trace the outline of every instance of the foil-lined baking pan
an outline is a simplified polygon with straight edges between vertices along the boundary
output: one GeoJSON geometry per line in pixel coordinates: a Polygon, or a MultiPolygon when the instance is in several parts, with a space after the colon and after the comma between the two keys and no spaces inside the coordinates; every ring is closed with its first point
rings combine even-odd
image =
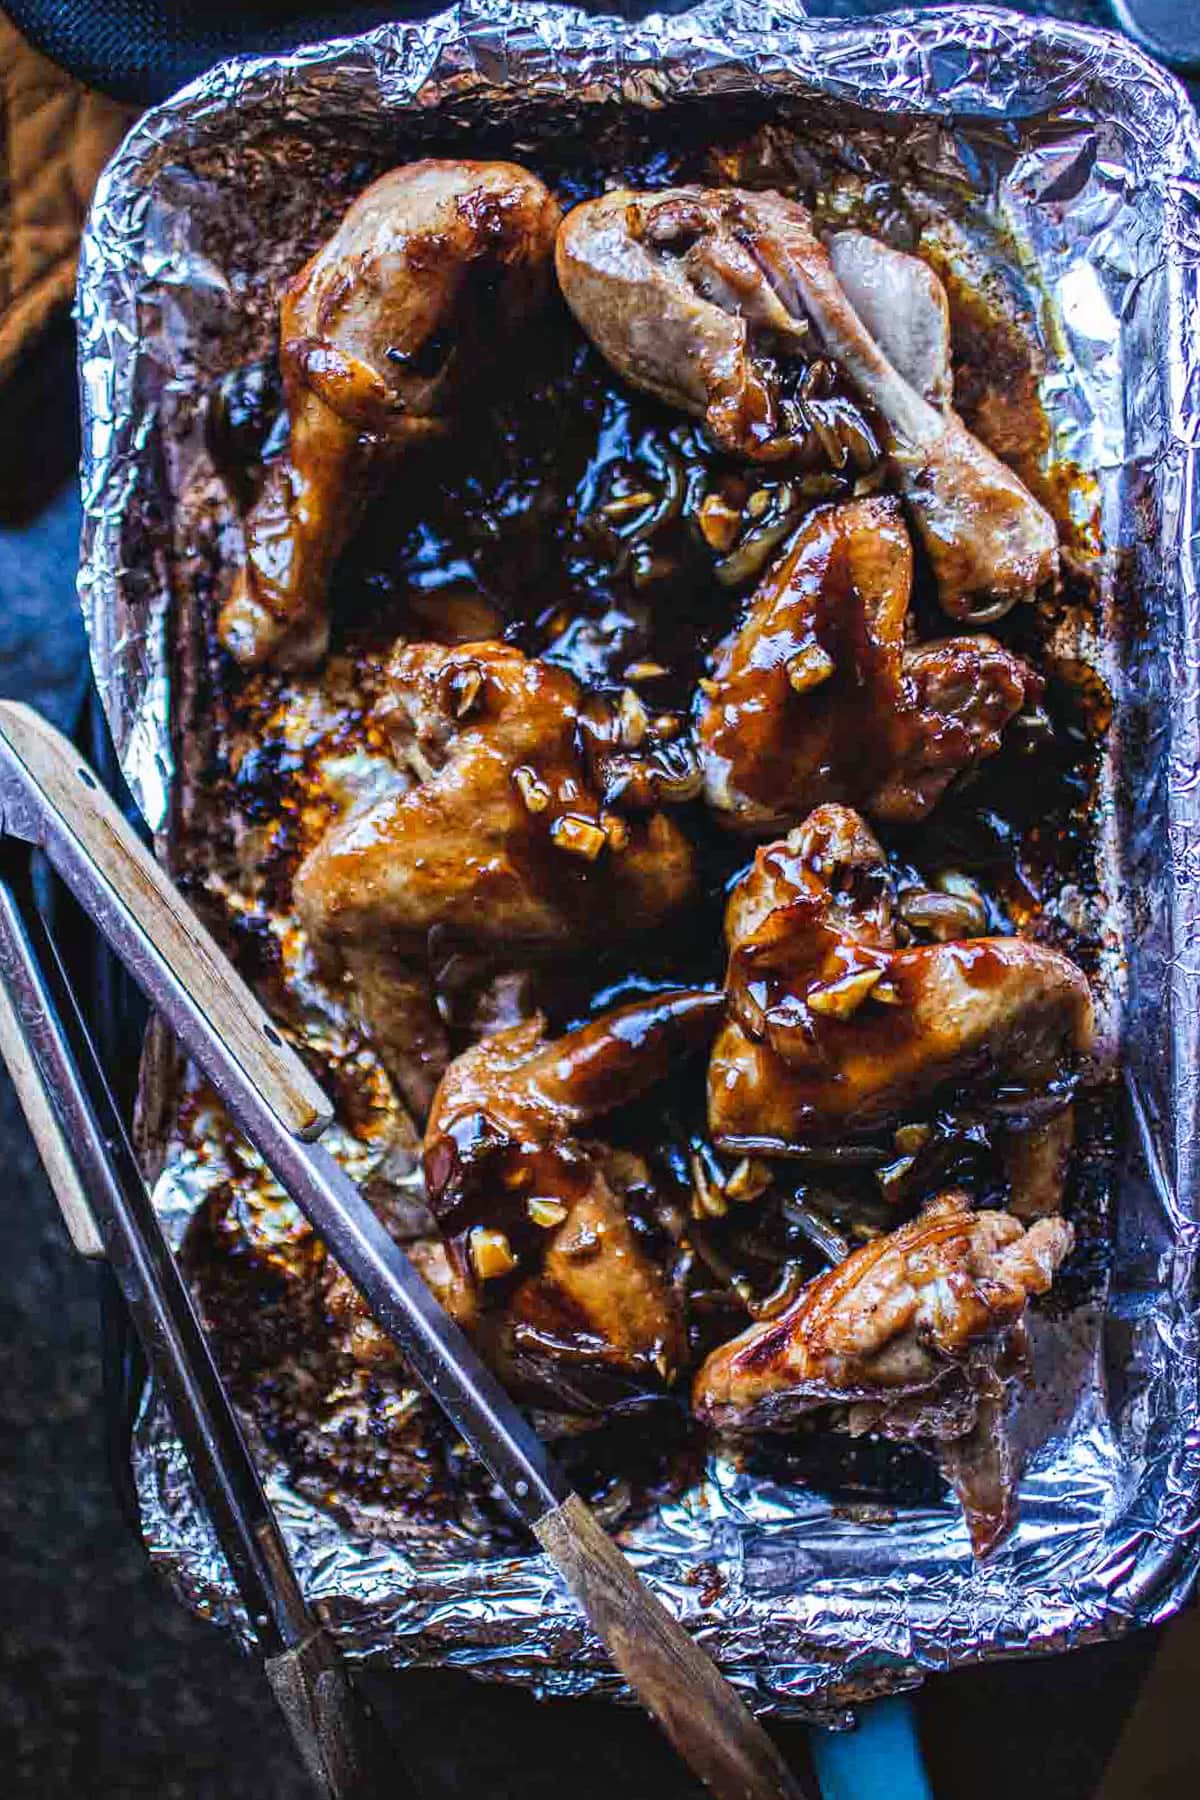
{"type": "MultiPolygon", "coordinates": [[[[1127,43],[1082,28],[983,9],[898,14],[848,26],[720,0],[689,13],[631,24],[550,5],[462,5],[428,22],[217,69],[141,120],[100,183],[78,277],[85,522],[80,591],[97,679],[123,768],[163,851],[187,874],[187,788],[198,776],[213,560],[236,551],[234,523],[208,461],[201,398],[220,374],[269,349],[273,292],[374,170],[435,145],[493,150],[538,164],[572,144],[609,158],[744,119],[783,125],[827,165],[868,186],[903,165],[999,260],[1034,324],[1055,460],[1085,473],[1089,512],[1078,533],[1097,604],[1076,648],[1114,696],[1094,815],[1100,882],[1056,901],[1095,942],[1110,1051],[1120,1046],[1107,1259],[1082,1304],[1038,1316],[1031,1437],[1018,1531],[988,1563],[975,1566],[957,1513],[931,1503],[884,1514],[720,1463],[623,1534],[638,1567],[763,1709],[831,1715],[857,1699],[973,1658],[1064,1648],[1166,1617],[1187,1594],[1197,1567],[1197,1137],[1200,928],[1200,668],[1194,527],[1200,383],[1196,328],[1200,136],[1181,88],[1127,43]]],[[[348,1652],[387,1663],[443,1662],[564,1694],[616,1686],[543,1560],[298,1488],[265,1445],[273,1499],[310,1599],[322,1606],[348,1652]]],[[[238,1630],[237,1604],[159,1397],[150,1393],[136,1431],[135,1460],[147,1545],[189,1604],[238,1630]]],[[[142,1118],[159,1207],[177,1241],[229,1167],[229,1147],[183,1080],[184,1133],[177,1128],[180,1081],[159,1062],[148,1068],[142,1118]]],[[[368,1180],[371,1154],[344,1133],[339,1148],[368,1180]]]]}

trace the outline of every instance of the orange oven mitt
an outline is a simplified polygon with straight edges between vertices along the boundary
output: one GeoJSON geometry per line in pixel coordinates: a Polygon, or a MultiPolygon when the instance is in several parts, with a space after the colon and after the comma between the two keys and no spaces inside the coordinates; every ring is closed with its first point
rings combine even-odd
{"type": "Polygon", "coordinates": [[[0,386],[7,385],[21,358],[71,300],[80,232],[97,177],[134,117],[131,109],[89,91],[29,46],[5,15],[0,12],[0,386]]]}

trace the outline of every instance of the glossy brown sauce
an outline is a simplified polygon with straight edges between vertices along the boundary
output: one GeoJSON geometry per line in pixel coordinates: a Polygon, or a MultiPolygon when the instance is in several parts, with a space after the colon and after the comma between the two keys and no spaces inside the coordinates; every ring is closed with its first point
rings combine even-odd
{"type": "MultiPolygon", "coordinates": [[[[377,496],[335,576],[333,660],[317,679],[242,675],[219,662],[220,713],[206,802],[214,819],[206,863],[188,874],[245,971],[284,1019],[298,1016],[289,907],[293,873],[341,804],[330,766],[382,750],[367,724],[386,654],[398,636],[454,642],[493,636],[568,669],[588,690],[634,686],[665,742],[686,730],[693,694],[714,642],[729,630],[763,567],[784,550],[806,508],[851,494],[856,472],[815,467],[801,496],[775,471],[749,470],[714,452],[697,425],[621,387],[555,301],[529,337],[524,362],[493,380],[454,441],[396,469],[377,496]],[[714,541],[705,519],[743,512],[754,494],[756,517],[733,544],[714,541]]],[[[999,1158],[984,1120],[946,1093],[914,1116],[929,1132],[915,1155],[898,1149],[892,1132],[786,1164],[763,1202],[729,1204],[722,1216],[692,1217],[695,1162],[708,1160],[701,1068],[682,1059],[647,1098],[614,1114],[604,1136],[643,1153],[659,1186],[657,1200],[631,1200],[633,1227],[687,1290],[695,1357],[746,1324],[745,1290],[762,1299],[793,1270],[796,1280],[819,1271],[812,1218],[856,1242],[910,1215],[925,1196],[959,1180],[984,1202],[1004,1193],[999,1158]]],[[[309,1274],[274,1269],[239,1222],[235,1183],[205,1206],[190,1235],[190,1261],[238,1397],[303,1480],[351,1488],[368,1502],[432,1523],[470,1515],[474,1532],[500,1530],[500,1513],[423,1402],[394,1425],[397,1377],[356,1373],[344,1345],[333,1341],[309,1274]],[[361,1388],[354,1426],[327,1425],[314,1393],[361,1388]]],[[[983,890],[989,931],[1035,930],[1090,968],[1099,947],[1052,921],[1046,904],[1067,884],[1092,892],[1097,876],[1090,807],[1110,708],[1094,677],[1054,664],[1047,651],[1062,606],[1091,608],[1087,583],[1072,575],[1061,603],[1018,609],[990,630],[1046,677],[1043,705],[1011,728],[1001,751],[956,786],[922,827],[880,832],[898,883],[925,886],[947,870],[972,876],[983,890]]],[[[700,889],[686,912],[636,943],[604,944],[534,974],[535,996],[556,1031],[660,987],[721,982],[725,896],[754,851],[693,802],[675,813],[697,850],[700,889]]],[[[678,1399],[575,1441],[573,1454],[597,1485],[631,1482],[644,1497],[691,1472],[697,1439],[678,1399]]],[[[254,490],[256,462],[283,443],[277,380],[269,361],[227,377],[210,416],[213,453],[243,503],[254,490]]],[[[389,1111],[369,1045],[347,1026],[313,1052],[346,1127],[363,1137],[385,1129],[389,1111]]],[[[996,332],[977,316],[956,341],[958,386],[984,429],[988,394],[1012,375],[996,332]]],[[[1085,1105],[1076,1187],[1098,1213],[1106,1129],[1085,1105]]],[[[873,1487],[869,1445],[819,1451],[831,1487],[873,1487]]],[[[947,629],[918,548],[913,617],[922,638],[947,629]]],[[[928,1479],[905,1450],[879,1449],[878,1482],[928,1479]]],[[[997,974],[986,950],[966,951],[972,981],[984,986],[997,974]]],[[[801,1449],[754,1452],[782,1469],[801,1449]]],[[[863,757],[872,762],[873,725],[863,721],[863,757]]]]}

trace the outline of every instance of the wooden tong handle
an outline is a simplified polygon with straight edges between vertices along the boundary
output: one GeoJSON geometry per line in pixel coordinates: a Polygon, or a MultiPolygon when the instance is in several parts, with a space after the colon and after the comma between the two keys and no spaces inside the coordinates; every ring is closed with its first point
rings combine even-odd
{"type": "Polygon", "coordinates": [[[790,1771],[773,1742],[705,1652],[655,1598],[579,1496],[574,1494],[533,1526],[539,1541],[561,1573],[618,1667],[684,1760],[719,1800],[812,1800],[815,1792],[790,1771]]]}
{"type": "MultiPolygon", "coordinates": [[[[156,960],[170,971],[182,996],[209,1018],[221,1040],[286,1128],[303,1139],[318,1136],[333,1116],[326,1096],[145,847],[68,740],[30,708],[17,702],[0,701],[0,758],[3,762],[4,829],[40,847],[120,957],[136,972],[136,963],[156,960]]],[[[193,1054],[185,1017],[171,1021],[193,1054]]]]}
{"type": "Polygon", "coordinates": [[[85,1194],[75,1158],[5,981],[0,978],[0,1051],[58,1204],[64,1222],[75,1249],[86,1258],[101,1258],[105,1248],[85,1194]]]}

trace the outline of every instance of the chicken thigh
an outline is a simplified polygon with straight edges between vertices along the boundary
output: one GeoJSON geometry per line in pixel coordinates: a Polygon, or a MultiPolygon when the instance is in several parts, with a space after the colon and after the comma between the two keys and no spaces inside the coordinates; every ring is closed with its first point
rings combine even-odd
{"type": "Polygon", "coordinates": [[[1026,1229],[1007,1213],[972,1210],[967,1195],[952,1191],[931,1202],[915,1220],[866,1244],[809,1285],[780,1317],[756,1324],[709,1355],[695,1379],[693,1402],[698,1417],[725,1433],[787,1430],[804,1413],[829,1403],[851,1406],[851,1429],[948,1446],[947,1471],[960,1489],[976,1554],[985,1555],[1012,1524],[1014,1473],[1002,1439],[1002,1393],[1023,1353],[1022,1320],[1029,1297],[1045,1293],[1072,1245],[1072,1227],[1062,1219],[1043,1219],[1026,1229]]]}
{"type": "Polygon", "coordinates": [[[588,734],[603,729],[571,674],[496,642],[455,646],[402,645],[391,658],[386,697],[376,707],[369,729],[397,763],[396,785],[333,825],[301,865],[293,887],[300,919],[325,966],[349,974],[382,1057],[412,1106],[423,1116],[448,1054],[448,1040],[429,981],[430,934],[500,958],[506,967],[656,926],[687,899],[695,882],[692,851],[679,826],[662,810],[625,817],[605,807],[589,773],[588,734]]]}
{"type": "Polygon", "coordinates": [[[1015,937],[980,938],[896,948],[884,854],[859,817],[838,805],[820,807],[785,840],[763,847],[731,897],[726,914],[728,1018],[714,1045],[709,1073],[709,1124],[718,1146],[743,1152],[786,1155],[818,1140],[870,1132],[899,1119],[909,1107],[940,1094],[963,1093],[1001,1104],[1010,1130],[1038,1127],[1066,1102],[1073,1065],[1091,1042],[1092,1010],[1087,980],[1074,963],[1051,948],[1015,937]]]}
{"type": "Polygon", "coordinates": [[[634,1002],[557,1039],[547,1039],[541,1016],[510,1028],[463,1053],[450,1065],[434,1098],[425,1139],[425,1175],[430,1206],[455,1246],[462,1246],[484,1296],[501,1294],[484,1315],[483,1336],[498,1367],[520,1388],[579,1411],[669,1385],[682,1365],[687,1348],[680,1303],[662,1271],[642,1247],[624,1209],[629,1191],[651,1184],[642,1159],[578,1135],[598,1118],[654,1086],[681,1056],[708,1043],[722,1007],[719,993],[679,990],[634,1002]]]}
{"type": "Polygon", "coordinates": [[[291,426],[287,455],[268,467],[262,492],[245,521],[245,558],[219,616],[219,634],[226,649],[243,665],[308,666],[320,660],[328,641],[326,590],[333,566],[362,513],[374,465],[445,435],[473,382],[525,322],[546,294],[551,249],[561,214],[543,183],[512,163],[427,160],[403,166],[381,177],[353,203],[333,236],[285,288],[280,308],[280,359],[291,426]]]}
{"type": "Polygon", "coordinates": [[[932,562],[943,607],[950,615],[983,623],[1033,595],[1058,574],[1057,536],[1053,521],[1013,473],[969,433],[948,404],[944,363],[944,299],[931,272],[909,270],[910,259],[881,245],[872,254],[855,241],[837,253],[848,282],[863,296],[876,323],[892,313],[886,341],[905,359],[910,378],[899,371],[858,316],[803,206],[772,192],[686,187],[645,194],[619,189],[573,209],[560,229],[555,261],[563,293],[583,328],[615,369],[630,382],[703,419],[719,449],[758,461],[782,460],[795,453],[799,412],[788,386],[807,362],[822,355],[834,360],[879,424],[896,478],[932,562]]]}
{"type": "Polygon", "coordinates": [[[924,818],[957,774],[998,750],[1005,725],[1040,692],[1040,681],[1027,666],[991,638],[968,635],[906,648],[904,636],[912,583],[912,550],[897,501],[874,497],[814,511],[784,557],[762,580],[739,626],[718,645],[697,702],[696,733],[707,797],[722,822],[761,834],[789,826],[824,800],[847,801],[885,823],[911,823],[924,818]]]}

